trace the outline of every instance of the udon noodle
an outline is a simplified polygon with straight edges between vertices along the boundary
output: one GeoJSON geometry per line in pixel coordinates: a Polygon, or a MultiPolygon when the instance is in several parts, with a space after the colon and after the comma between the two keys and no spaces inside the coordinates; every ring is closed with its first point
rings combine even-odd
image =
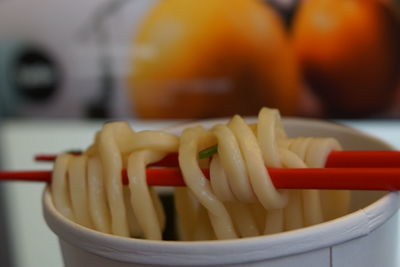
{"type": "Polygon", "coordinates": [[[228,123],[215,125],[210,129],[196,126],[184,129],[180,136],[163,131],[146,131],[136,132],[125,122],[109,122],[97,133],[93,144],[81,155],[60,154],[56,159],[51,187],[53,201],[58,211],[72,221],[95,230],[120,236],[160,240],[165,226],[165,216],[162,203],[155,189],[146,184],[146,169],[149,164],[159,161],[169,153],[178,152],[180,169],[187,187],[178,187],[174,189],[174,198],[179,236],[179,240],[200,240],[231,239],[271,234],[300,228],[316,224],[345,215],[348,211],[350,196],[349,191],[319,190],[276,190],[265,168],[323,168],[327,157],[332,150],[341,150],[340,144],[334,138],[288,137],[283,128],[279,112],[274,109],[264,108],[259,112],[257,124],[248,124],[239,116],[234,116],[228,123]],[[198,154],[200,150],[216,144],[219,151],[208,159],[199,159],[198,154]],[[126,168],[129,184],[123,186],[121,170],[126,168]],[[206,179],[200,168],[210,168],[210,180],[206,179]]]}

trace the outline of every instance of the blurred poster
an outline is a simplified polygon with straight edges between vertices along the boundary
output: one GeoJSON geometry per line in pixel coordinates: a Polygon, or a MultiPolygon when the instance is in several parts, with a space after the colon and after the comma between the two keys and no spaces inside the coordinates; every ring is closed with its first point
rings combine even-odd
{"type": "Polygon", "coordinates": [[[72,1],[51,0],[0,0],[0,112],[3,116],[60,118],[65,117],[105,118],[132,117],[149,119],[168,118],[202,118],[228,116],[235,114],[254,115],[263,106],[279,108],[284,115],[330,118],[400,118],[400,3],[393,0],[210,0],[195,1],[179,0],[103,0],[72,1]]]}

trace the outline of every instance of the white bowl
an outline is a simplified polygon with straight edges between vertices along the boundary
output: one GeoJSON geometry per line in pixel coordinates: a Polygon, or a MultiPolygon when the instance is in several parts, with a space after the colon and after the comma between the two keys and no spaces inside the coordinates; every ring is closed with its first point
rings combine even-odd
{"type": "MultiPolygon", "coordinates": [[[[353,212],[341,218],[310,227],[268,236],[222,241],[183,242],[179,241],[152,241],[120,237],[102,233],[88,229],[64,218],[54,207],[48,187],[43,194],[43,209],[46,222],[59,239],[65,266],[78,267],[94,266],[98,267],[109,266],[218,266],[253,266],[286,267],[297,266],[340,267],[397,266],[398,219],[399,196],[398,192],[353,191],[351,207],[353,212]]],[[[285,127],[290,136],[332,136],[338,139],[346,150],[388,150],[393,148],[384,142],[339,124],[307,119],[285,119],[285,127]]],[[[206,127],[220,120],[202,121],[206,127]]],[[[183,126],[168,130],[179,133],[183,126]]]]}

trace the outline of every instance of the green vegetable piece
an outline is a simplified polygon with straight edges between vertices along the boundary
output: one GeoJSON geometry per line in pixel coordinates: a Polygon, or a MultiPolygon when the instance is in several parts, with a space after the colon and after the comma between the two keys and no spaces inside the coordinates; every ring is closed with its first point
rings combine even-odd
{"type": "Polygon", "coordinates": [[[218,152],[218,147],[217,145],[213,145],[213,146],[207,148],[200,151],[198,155],[199,157],[199,159],[204,159],[210,157],[218,152]]]}

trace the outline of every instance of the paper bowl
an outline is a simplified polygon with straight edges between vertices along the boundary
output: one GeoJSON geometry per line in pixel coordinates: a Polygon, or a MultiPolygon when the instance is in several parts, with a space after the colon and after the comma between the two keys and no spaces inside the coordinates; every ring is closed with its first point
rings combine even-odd
{"type": "MultiPolygon", "coordinates": [[[[92,266],[100,267],[151,266],[250,266],[289,267],[293,266],[338,267],[397,266],[398,220],[399,195],[397,192],[353,191],[351,207],[353,212],[343,217],[317,225],[273,235],[224,241],[183,242],[179,241],[153,241],[119,237],[90,230],[64,218],[55,208],[48,187],[43,195],[43,208],[45,220],[53,232],[58,236],[65,266],[69,267],[92,266]]],[[[306,119],[285,119],[286,131],[292,136],[332,136],[338,139],[346,150],[388,150],[393,148],[384,142],[339,124],[306,119]]],[[[207,127],[217,121],[201,122],[207,127]]],[[[169,130],[179,133],[184,126],[169,130]]]]}

